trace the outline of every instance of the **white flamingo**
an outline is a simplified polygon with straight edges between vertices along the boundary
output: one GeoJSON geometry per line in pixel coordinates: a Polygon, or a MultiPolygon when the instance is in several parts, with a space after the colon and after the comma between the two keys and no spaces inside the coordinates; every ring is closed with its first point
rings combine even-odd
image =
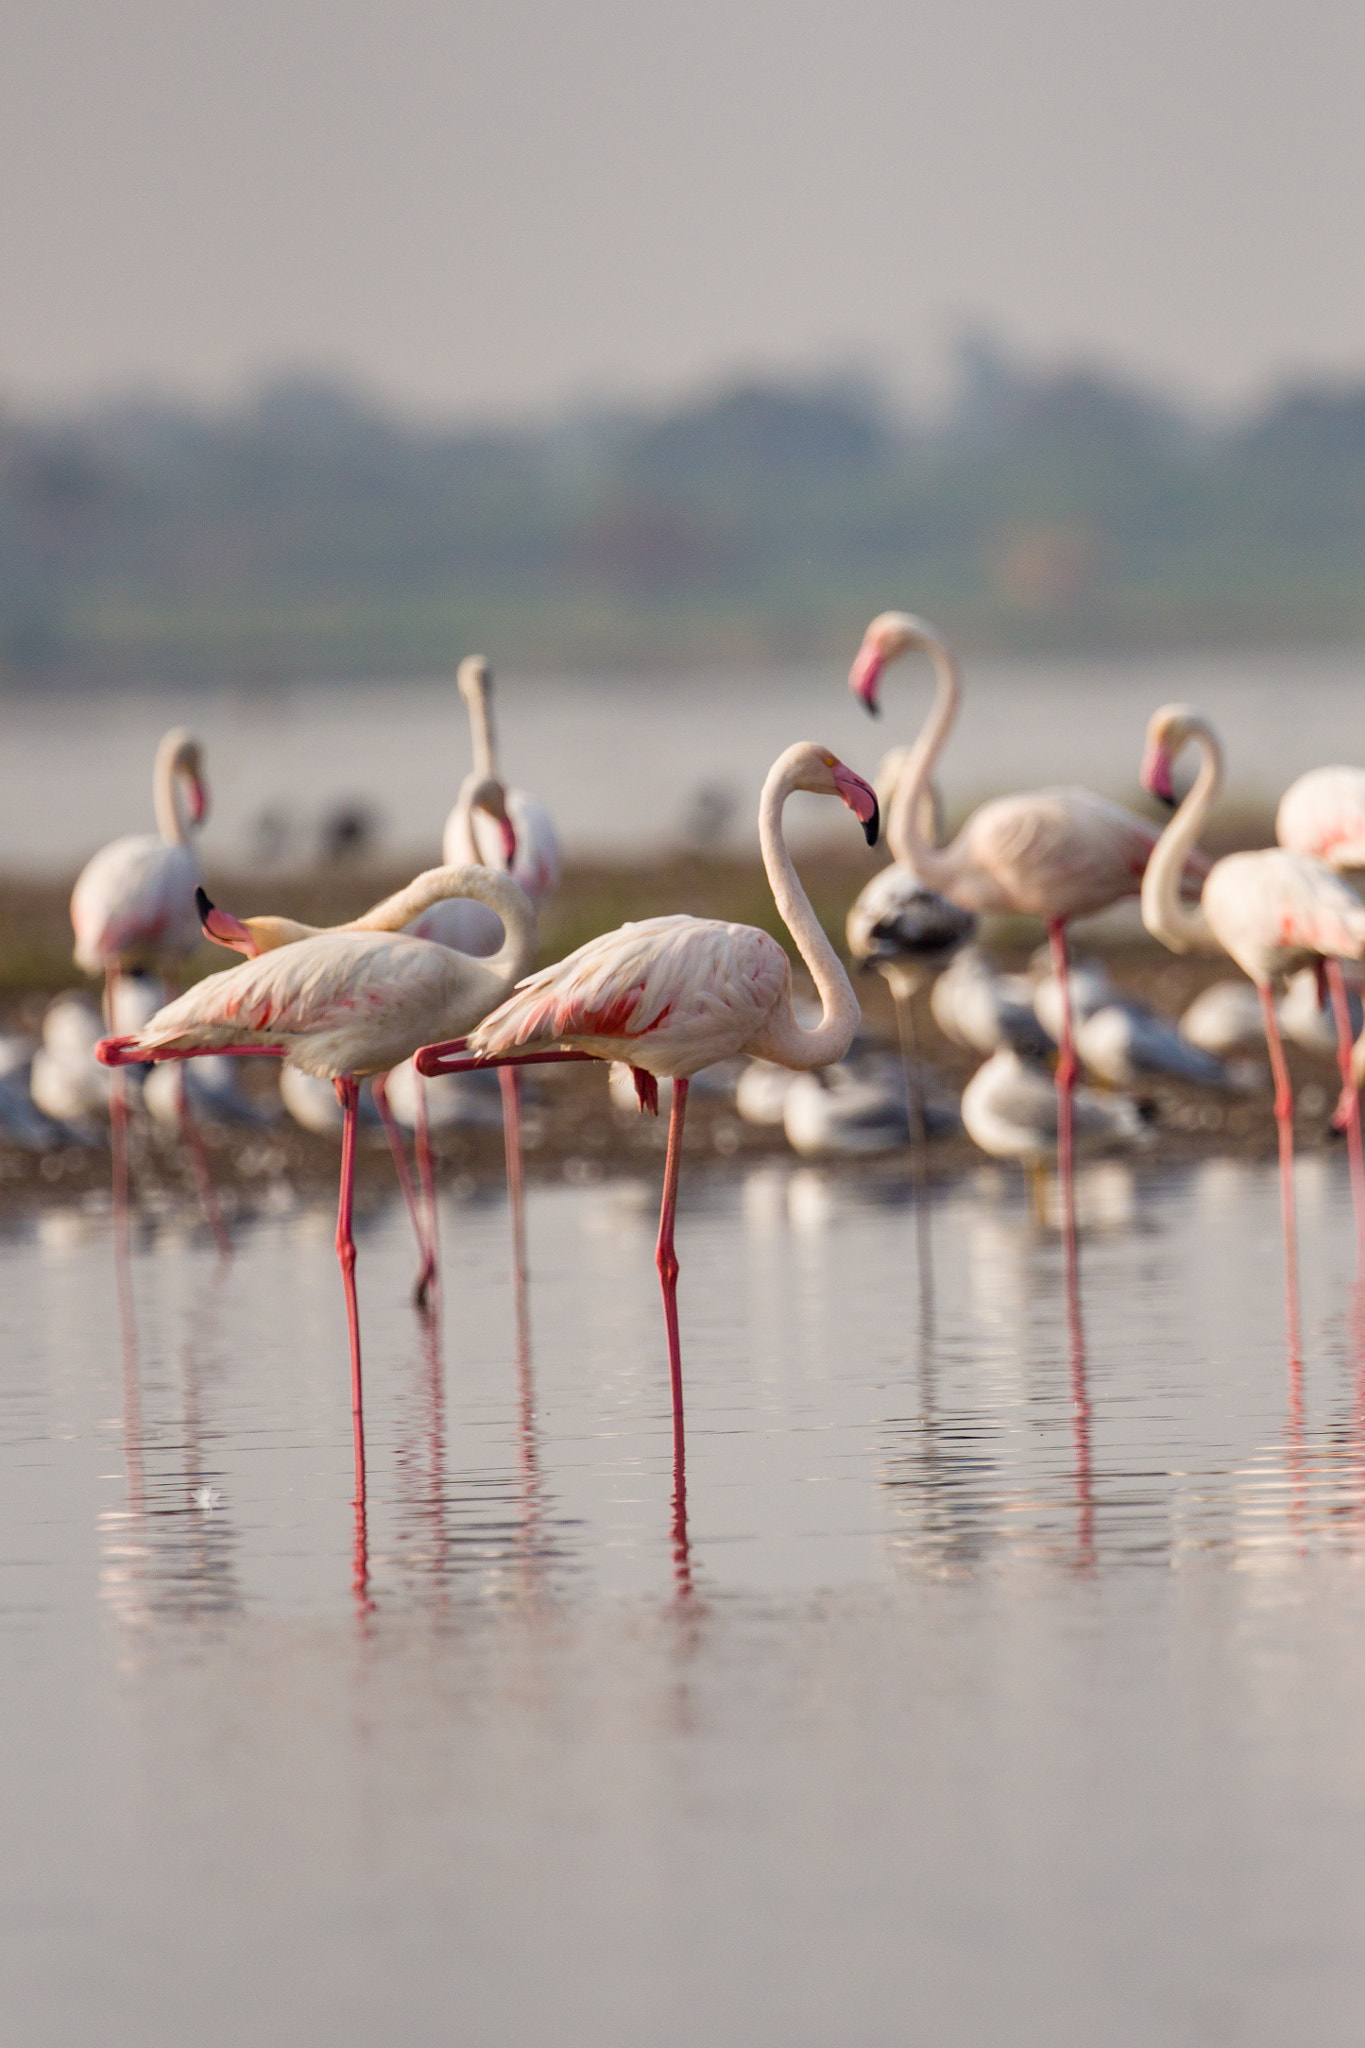
{"type": "Polygon", "coordinates": [[[194,1057],[206,1053],[272,1053],[334,1084],[345,1115],[337,1237],[349,1325],[358,1500],[364,1501],[364,1458],[360,1338],[354,1279],[355,1251],[352,1223],[356,1113],[360,1078],[385,1073],[438,1034],[468,1028],[506,994],[533,956],[537,941],[535,912],[511,878],[472,867],[434,869],[400,892],[410,918],[444,895],[469,894],[491,907],[507,934],[498,954],[479,960],[396,931],[370,928],[325,932],[278,947],[202,981],[162,1010],[138,1033],[104,1041],[99,1053],[107,1065],[194,1057]]]}
{"type": "MultiPolygon", "coordinates": [[[[106,1024],[115,1031],[119,975],[131,971],[156,970],[173,993],[179,964],[197,948],[200,936],[195,904],[198,865],[191,838],[206,816],[209,802],[200,743],[186,728],[169,729],[159,742],[153,768],[153,804],[158,833],[130,835],[109,843],[92,856],[76,880],[70,905],[76,963],[87,972],[104,976],[106,1024]]],[[[179,1122],[205,1210],[221,1252],[228,1250],[227,1236],[208,1166],[184,1090],[179,1090],[179,1122]]],[[[109,1096],[115,1205],[121,1215],[127,1204],[127,1103],[122,1076],[117,1076],[109,1096]]]]}
{"type": "Polygon", "coordinates": [[[1221,785],[1222,748],[1210,724],[1188,706],[1171,704],[1156,711],[1149,722],[1142,771],[1143,785],[1162,801],[1173,801],[1171,767],[1188,743],[1197,744],[1202,758],[1195,782],[1164,831],[1142,882],[1142,916],[1147,929],[1174,952],[1223,950],[1256,985],[1275,1083],[1291,1343],[1297,1355],[1298,1307],[1293,1178],[1293,1096],[1275,1011],[1273,987],[1297,970],[1341,957],[1365,956],[1365,905],[1331,868],[1313,856],[1275,848],[1235,853],[1212,864],[1197,906],[1181,903],[1179,879],[1221,785]]]}
{"type": "MultiPolygon", "coordinates": [[[[1276,815],[1276,838],[1288,850],[1317,857],[1340,874],[1365,871],[1365,768],[1333,766],[1308,771],[1291,784],[1282,796],[1276,815]]],[[[1332,1008],[1342,1089],[1335,1121],[1347,1130],[1353,1200],[1360,1257],[1365,1262],[1365,1149],[1362,1145],[1359,1093],[1352,1056],[1350,1004],[1340,961],[1328,960],[1325,973],[1332,1008]]]]}
{"type": "MultiPolygon", "coordinates": [[[[1072,919],[1096,913],[1137,892],[1157,835],[1152,826],[1125,809],[1081,788],[1054,788],[1001,798],[977,808],[947,847],[931,846],[919,827],[919,806],[960,705],[961,686],[956,662],[938,633],[913,615],[888,611],[870,623],[850,674],[850,687],[869,711],[877,711],[880,676],[889,662],[913,649],[927,653],[938,681],[935,699],[899,781],[888,822],[923,883],[977,914],[999,912],[1037,916],[1046,924],[1056,971],[1064,993],[1069,989],[1066,926],[1072,919]]],[[[1069,1003],[1064,1000],[1058,1070],[1058,1161],[1070,1249],[1073,1236],[1071,1110],[1076,1068],[1069,1003]]]]}
{"type": "Polygon", "coordinates": [[[797,789],[839,797],[862,823],[869,843],[875,842],[879,807],[872,787],[825,749],[804,741],[789,748],[775,762],[764,783],[759,810],[760,845],[776,905],[813,977],[821,1005],[818,1025],[805,1030],[793,1011],[790,962],[776,939],[753,927],[683,916],[654,917],[602,935],[524,982],[463,1041],[424,1048],[416,1063],[427,1074],[516,1059],[594,1058],[627,1061],[635,1070],[640,1107],[656,1107],[658,1078],[673,1080],[669,1140],[656,1260],[661,1280],[669,1354],[675,1448],[682,1447],[683,1412],[674,1226],[684,1118],[690,1077],[713,1063],[748,1054],[800,1071],[825,1066],[844,1057],[861,1017],[854,990],[801,885],[781,831],[786,798],[797,789]]]}
{"type": "MultiPolygon", "coordinates": [[[[555,827],[543,804],[520,787],[506,788],[503,815],[496,819],[487,807],[467,800],[468,779],[443,831],[443,859],[446,864],[476,864],[511,873],[538,909],[555,890],[561,878],[562,858],[555,827]]],[[[468,710],[475,779],[504,788],[499,774],[492,706],[492,673],[487,658],[477,654],[460,661],[456,682],[468,710]]],[[[520,1298],[526,1275],[521,1109],[518,1076],[510,1068],[499,1072],[515,1276],[520,1298]]],[[[500,942],[499,927],[483,905],[452,902],[434,908],[419,934],[479,956],[493,951],[500,942]]],[[[417,1155],[433,1238],[435,1234],[435,1192],[428,1131],[428,1109],[421,1075],[413,1074],[412,1089],[417,1155]]]]}
{"type": "MultiPolygon", "coordinates": [[[[251,958],[331,932],[401,932],[442,944],[440,915],[444,910],[478,909],[501,937],[502,923],[486,905],[471,898],[434,895],[431,877],[463,864],[447,862],[442,870],[429,870],[355,919],[333,927],[320,928],[286,916],[265,913],[242,920],[212,903],[201,886],[194,892],[203,933],[214,942],[251,958]]],[[[421,1263],[413,1294],[419,1306],[424,1305],[437,1275],[436,1212],[429,1163],[419,1148],[419,1166],[427,1199],[425,1219],[419,1209],[388,1095],[386,1075],[374,1079],[370,1091],[387,1139],[419,1247],[421,1263]]],[[[508,823],[501,783],[476,771],[466,777],[458,807],[468,814],[486,815],[497,827],[508,823]]],[[[305,1083],[289,1090],[285,1105],[311,1128],[325,1134],[331,1127],[328,1117],[311,1100],[305,1083]]],[[[418,1133],[425,1134],[425,1098],[418,1095],[418,1133]]],[[[463,957],[488,957],[484,947],[475,956],[451,945],[463,957]]]]}

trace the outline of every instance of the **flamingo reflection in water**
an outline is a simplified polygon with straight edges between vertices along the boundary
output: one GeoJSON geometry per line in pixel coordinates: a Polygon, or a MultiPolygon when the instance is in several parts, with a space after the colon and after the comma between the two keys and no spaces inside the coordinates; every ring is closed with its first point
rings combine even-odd
{"type": "MultiPolygon", "coordinates": [[[[819,1023],[805,1030],[793,1011],[791,969],[786,953],[770,935],[755,928],[683,916],[653,918],[603,935],[531,978],[463,1040],[425,1047],[417,1059],[425,1074],[466,1071],[476,1066],[595,1058],[628,1062],[634,1070],[640,1107],[657,1111],[658,1079],[673,1079],[672,1104],[656,1260],[661,1282],[669,1358],[677,1480],[683,1480],[683,1403],[674,1230],[685,1111],[690,1077],[714,1062],[746,1054],[802,1071],[842,1059],[860,1020],[859,1007],[847,975],[815,915],[782,836],[782,810],[797,790],[837,797],[853,812],[874,844],[879,826],[877,799],[871,786],[824,748],[804,741],[789,748],[775,762],[764,783],[758,811],[761,849],[774,900],[812,975],[821,1004],[819,1023]]],[[[685,1534],[685,1491],[678,1485],[677,1528],[685,1534]]]]}
{"type": "Polygon", "coordinates": [[[107,1065],[196,1057],[211,1052],[276,1055],[334,1083],[345,1114],[336,1238],[350,1337],[353,1434],[358,1513],[366,1497],[360,1334],[354,1275],[356,1253],[352,1226],[357,1102],[360,1078],[392,1069],[440,1030],[465,1027],[485,1014],[514,982],[535,951],[537,925],[530,904],[515,881],[480,868],[434,870],[420,880],[432,902],[446,895],[471,895],[496,910],[508,934],[499,954],[478,961],[402,933],[363,931],[327,933],[269,952],[203,981],[157,1014],[140,1033],[101,1042],[100,1056],[107,1065]]]}

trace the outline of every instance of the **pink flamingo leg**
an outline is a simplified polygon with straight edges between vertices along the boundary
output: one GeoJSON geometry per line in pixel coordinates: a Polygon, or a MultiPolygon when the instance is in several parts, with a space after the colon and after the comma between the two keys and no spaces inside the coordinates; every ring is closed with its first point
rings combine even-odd
{"type": "Polygon", "coordinates": [[[425,1084],[423,1077],[414,1071],[415,1105],[415,1153],[427,1233],[427,1241],[433,1261],[433,1283],[439,1285],[439,1223],[425,1084]]]}
{"type": "Polygon", "coordinates": [[[371,1084],[372,1096],[387,1138],[401,1190],[418,1245],[421,1263],[414,1287],[414,1300],[419,1307],[425,1306],[430,1288],[436,1276],[435,1251],[428,1238],[413,1186],[402,1141],[388,1101],[386,1084],[387,1076],[381,1074],[373,1077],[371,1084]]]}
{"type": "Polygon", "coordinates": [[[335,1091],[344,1113],[342,1153],[336,1244],[346,1302],[351,1356],[352,1406],[358,1530],[363,1528],[363,1511],[366,1495],[365,1447],[359,1318],[354,1277],[356,1250],[353,1235],[353,1201],[356,1128],[359,1087],[353,1076],[335,1080],[335,1091]]]}
{"type": "Polygon", "coordinates": [[[1294,1099],[1276,1018],[1271,988],[1263,984],[1258,987],[1270,1060],[1275,1083],[1275,1114],[1278,1128],[1281,1204],[1285,1248],[1286,1310],[1291,1372],[1297,1371],[1300,1361],[1300,1322],[1294,1186],[1294,1099]]]}
{"type": "Polygon", "coordinates": [[[1058,1114],[1058,1174],[1062,1201],[1064,1246],[1069,1288],[1074,1288],[1077,1265],[1073,1149],[1073,1094],[1076,1070],[1072,1023],[1068,949],[1064,920],[1049,920],[1048,931],[1054,972],[1060,987],[1062,1028],[1059,1060],[1055,1076],[1058,1114]]]}
{"type": "Polygon", "coordinates": [[[512,1236],[514,1289],[520,1325],[524,1315],[527,1266],[519,1078],[513,1066],[505,1065],[499,1068],[499,1080],[502,1102],[507,1183],[512,1236]]]}
{"type": "MultiPolygon", "coordinates": [[[[126,1076],[116,1068],[110,1092],[110,1124],[112,1191],[116,1256],[127,1260],[129,1237],[129,1196],[128,1109],[126,1076]]],[[[112,1031],[115,995],[118,978],[118,968],[107,964],[105,974],[105,1017],[108,1028],[112,1031]]]]}
{"type": "Polygon", "coordinates": [[[1356,1226],[1358,1271],[1365,1267],[1365,1150],[1362,1146],[1362,1136],[1359,1094],[1354,1078],[1352,1064],[1353,1043],[1344,975],[1340,959],[1326,961],[1326,976],[1331,999],[1338,1044],[1338,1057],[1342,1087],[1335,1120],[1346,1128],[1354,1218],[1356,1226]]]}
{"type": "Polygon", "coordinates": [[[689,1081],[674,1078],[669,1133],[656,1260],[662,1289],[669,1355],[675,1463],[681,1461],[684,1450],[684,1412],[677,1297],[678,1262],[674,1242],[676,1203],[682,1147],[683,1129],[689,1081]]]}

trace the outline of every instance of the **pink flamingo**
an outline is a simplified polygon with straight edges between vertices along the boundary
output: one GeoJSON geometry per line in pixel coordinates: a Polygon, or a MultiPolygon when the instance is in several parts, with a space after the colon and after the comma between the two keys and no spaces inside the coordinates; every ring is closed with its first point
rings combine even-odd
{"type": "MultiPolygon", "coordinates": [[[[1339,873],[1357,873],[1365,869],[1365,769],[1342,765],[1311,770],[1292,783],[1281,798],[1276,817],[1276,838],[1284,849],[1318,858],[1339,873]]],[[[1335,1121],[1347,1131],[1353,1201],[1359,1258],[1365,1262],[1365,1152],[1362,1143],[1359,1091],[1352,1062],[1352,1038],[1347,992],[1340,960],[1329,959],[1325,969],[1337,1035],[1342,1088],[1335,1121]]]]}
{"type": "MultiPolygon", "coordinates": [[[[251,958],[320,935],[323,930],[400,932],[446,945],[461,954],[483,958],[496,949],[482,942],[490,930],[501,942],[503,925],[487,906],[471,897],[432,897],[430,876],[441,871],[432,869],[353,920],[325,929],[285,916],[266,914],[240,919],[213,904],[201,887],[194,892],[202,931],[211,941],[251,958]],[[454,933],[480,940],[480,944],[456,946],[454,933]],[[476,912],[486,923],[476,925],[463,914],[476,912]]],[[[402,1141],[389,1105],[383,1074],[372,1082],[372,1096],[381,1119],[419,1247],[421,1264],[414,1290],[415,1302],[422,1307],[437,1276],[436,1213],[429,1155],[424,1162],[420,1143],[417,1157],[427,1199],[425,1220],[413,1192],[402,1141]]],[[[466,823],[473,817],[486,818],[512,842],[512,831],[501,783],[475,769],[464,779],[456,809],[466,823]]],[[[446,869],[467,865],[463,862],[446,860],[446,869]]]]}
{"type": "Polygon", "coordinates": [[[537,942],[535,914],[517,883],[475,867],[434,869],[402,891],[409,919],[445,895],[468,894],[495,910],[505,929],[504,945],[492,958],[478,960],[402,933],[372,929],[326,932],[277,948],[202,981],[153,1017],[140,1033],[102,1041],[99,1057],[109,1066],[217,1052],[284,1056],[304,1071],[333,1080],[344,1114],[337,1238],[350,1336],[357,1501],[363,1501],[365,1483],[360,1336],[354,1276],[356,1254],[352,1228],[356,1114],[359,1078],[386,1072],[440,1032],[468,1028],[507,994],[533,956],[537,942]]]}
{"type": "Polygon", "coordinates": [[[1171,768],[1191,741],[1200,748],[1201,764],[1194,783],[1162,835],[1142,883],[1142,916],[1147,929],[1173,952],[1224,950],[1257,987],[1275,1082],[1291,1355],[1298,1359],[1298,1290],[1293,1178],[1293,1096],[1274,1008],[1273,985],[1306,965],[1365,955],[1365,905],[1328,865],[1311,855],[1275,848],[1231,854],[1211,865],[1197,906],[1181,904],[1179,880],[1222,782],[1222,746],[1208,722],[1189,707],[1175,704],[1160,708],[1149,721],[1142,771],[1143,786],[1163,801],[1172,801],[1171,768]]]}
{"type": "Polygon", "coordinates": [[[914,649],[928,654],[938,686],[930,712],[899,776],[888,814],[888,840],[926,886],[968,911],[1032,915],[1045,922],[1062,999],[1060,1057],[1055,1076],[1058,1099],[1057,1152],[1068,1258],[1074,1261],[1073,1097],[1077,1068],[1073,1039],[1066,926],[1072,919],[1096,913],[1139,891],[1157,835],[1153,827],[1122,807],[1081,788],[1057,788],[1003,797],[977,808],[949,844],[939,849],[924,834],[921,823],[936,761],[957,716],[962,688],[956,662],[940,636],[920,618],[893,610],[871,621],[850,673],[850,688],[870,712],[877,713],[880,677],[888,663],[914,649]]]}
{"type": "Polygon", "coordinates": [[[589,1058],[628,1061],[634,1070],[640,1107],[657,1112],[658,1077],[673,1078],[672,1103],[656,1261],[661,1280],[669,1356],[675,1457],[683,1443],[683,1409],[674,1228],[685,1111],[690,1077],[711,1063],[745,1053],[802,1071],[842,1059],[861,1017],[855,993],[802,888],[781,831],[786,798],[797,789],[840,798],[861,822],[870,844],[877,838],[878,808],[873,788],[825,749],[804,741],[789,748],[775,762],[764,783],[759,810],[760,846],[777,908],[811,973],[821,1002],[820,1022],[807,1031],[793,1012],[790,962],[784,950],[769,934],[751,927],[678,915],[630,923],[587,943],[564,960],[532,976],[464,1040],[423,1048],[418,1068],[429,1075],[491,1064],[589,1058]]]}
{"type": "MultiPolygon", "coordinates": [[[[501,785],[492,714],[492,672],[485,656],[466,656],[457,670],[457,686],[468,710],[474,766],[444,827],[443,859],[446,864],[475,863],[512,874],[538,909],[555,890],[561,877],[562,857],[553,822],[541,802],[520,788],[505,789],[505,809],[497,827],[487,804],[481,807],[466,800],[471,780],[501,785]]],[[[526,1271],[520,1085],[513,1068],[499,1070],[515,1277],[520,1314],[524,1306],[526,1271]]],[[[493,951],[500,942],[499,926],[481,904],[452,901],[435,907],[416,929],[417,934],[479,956],[493,951]]],[[[434,1237],[435,1195],[421,1074],[416,1077],[416,1152],[434,1237]]]]}
{"type": "MultiPolygon", "coordinates": [[[[130,835],[108,843],[90,859],[76,880],[70,903],[75,963],[89,974],[103,974],[105,1018],[109,1029],[116,1028],[117,983],[121,971],[159,970],[170,994],[174,992],[177,965],[197,948],[201,935],[194,901],[199,869],[190,838],[206,817],[209,802],[200,743],[186,728],[169,729],[158,744],[153,771],[153,802],[158,834],[130,835]]],[[[221,1252],[228,1248],[225,1228],[190,1107],[182,1088],[178,1105],[181,1129],[205,1209],[221,1252]]],[[[122,1216],[127,1202],[126,1095],[120,1077],[111,1094],[111,1128],[116,1208],[122,1216]]]]}

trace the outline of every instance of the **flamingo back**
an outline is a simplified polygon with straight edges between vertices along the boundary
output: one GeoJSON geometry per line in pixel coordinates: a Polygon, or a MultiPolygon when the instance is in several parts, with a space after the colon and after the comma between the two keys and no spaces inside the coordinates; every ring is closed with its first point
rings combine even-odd
{"type": "Polygon", "coordinates": [[[1282,797],[1276,816],[1276,837],[1282,849],[1315,856],[1340,872],[1365,869],[1365,769],[1335,765],[1310,771],[1291,784],[1282,797]]]}
{"type": "Polygon", "coordinates": [[[136,966],[185,956],[194,951],[201,937],[194,895],[198,874],[194,856],[187,847],[168,845],[153,835],[134,835],[106,844],[86,865],[75,883],[70,906],[77,964],[88,973],[100,973],[109,965],[136,966]]]}
{"type": "Polygon", "coordinates": [[[1206,920],[1216,940],[1254,982],[1263,986],[1317,959],[1327,957],[1361,958],[1365,953],[1365,906],[1351,888],[1322,861],[1306,855],[1270,848],[1229,855],[1215,864],[1204,886],[1201,902],[1206,920]]]}
{"type": "Polygon", "coordinates": [[[984,805],[973,814],[953,848],[964,856],[963,882],[952,889],[954,899],[977,912],[1012,912],[1064,919],[1093,914],[1140,890],[1143,874],[1158,835],[1154,828],[1122,807],[1077,787],[1006,796],[984,805]]]}
{"type": "Polygon", "coordinates": [[[626,1060],[659,1076],[684,1077],[747,1048],[790,988],[790,966],[783,948],[767,934],[751,927],[674,915],[631,923],[587,943],[562,961],[530,977],[470,1035],[470,1050],[490,1057],[532,1047],[565,1046],[626,1060]]]}

